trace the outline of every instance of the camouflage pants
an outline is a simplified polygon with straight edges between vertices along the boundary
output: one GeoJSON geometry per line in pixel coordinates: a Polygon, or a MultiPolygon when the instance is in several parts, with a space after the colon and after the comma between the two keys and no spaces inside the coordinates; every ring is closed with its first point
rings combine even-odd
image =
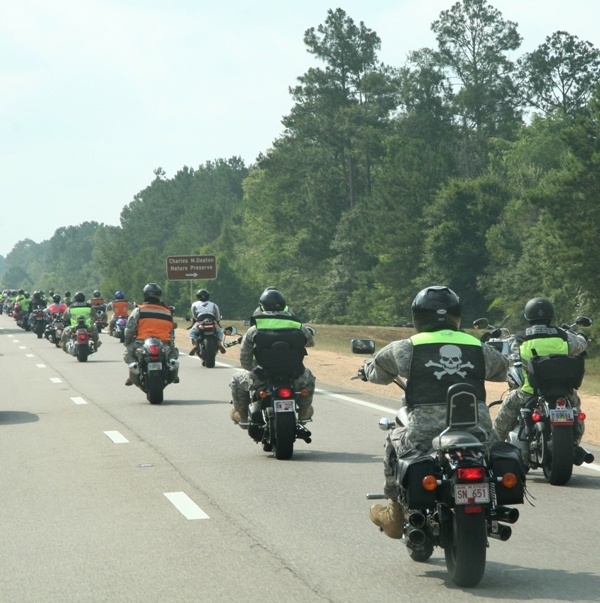
{"type": "MultiPolygon", "coordinates": [[[[409,422],[408,426],[397,427],[389,433],[384,446],[385,450],[383,463],[385,480],[384,485],[384,493],[388,499],[397,500],[399,495],[399,490],[396,477],[397,465],[397,459],[410,450],[417,449],[424,453],[428,452],[433,448],[432,440],[438,436],[446,427],[446,404],[436,405],[418,406],[409,411],[409,422]]],[[[485,431],[490,442],[498,440],[493,430],[491,417],[486,403],[478,402],[479,424],[485,431]]]]}
{"type": "MultiPolygon", "coordinates": [[[[503,441],[507,440],[509,432],[513,430],[517,425],[519,420],[520,411],[527,402],[533,396],[519,389],[516,389],[509,392],[504,399],[496,417],[494,424],[494,428],[500,440],[503,441]]],[[[578,411],[580,407],[580,400],[577,392],[573,389],[573,403],[578,411]]],[[[581,432],[578,436],[578,444],[584,429],[583,422],[581,424],[581,432]]]]}
{"type": "MultiPolygon", "coordinates": [[[[247,413],[250,402],[250,391],[255,389],[263,382],[255,376],[251,371],[243,370],[235,372],[230,383],[233,403],[235,410],[247,413]]],[[[307,367],[304,372],[294,383],[296,390],[304,389],[308,391],[308,396],[299,398],[298,403],[299,409],[302,410],[312,405],[316,379],[307,367]]]]}

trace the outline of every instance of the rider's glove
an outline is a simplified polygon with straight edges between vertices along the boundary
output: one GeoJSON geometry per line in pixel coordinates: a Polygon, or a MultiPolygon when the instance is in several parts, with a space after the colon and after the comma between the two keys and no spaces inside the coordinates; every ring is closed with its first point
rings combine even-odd
{"type": "Polygon", "coordinates": [[[363,381],[367,382],[368,380],[365,373],[364,367],[362,367],[358,369],[358,377],[363,381]]]}

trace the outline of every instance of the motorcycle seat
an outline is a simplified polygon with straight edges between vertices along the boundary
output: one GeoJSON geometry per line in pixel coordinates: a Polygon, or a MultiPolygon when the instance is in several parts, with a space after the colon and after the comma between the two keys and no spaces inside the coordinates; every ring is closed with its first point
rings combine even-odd
{"type": "Polygon", "coordinates": [[[440,434],[439,436],[433,439],[432,443],[434,448],[438,448],[445,450],[452,448],[472,448],[483,447],[484,443],[477,436],[470,432],[464,431],[448,431],[450,432],[440,434]]]}

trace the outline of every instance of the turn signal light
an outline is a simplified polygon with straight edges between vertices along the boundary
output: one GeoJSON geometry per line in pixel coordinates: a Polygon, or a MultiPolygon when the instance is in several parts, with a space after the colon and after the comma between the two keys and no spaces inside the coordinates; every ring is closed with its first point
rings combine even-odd
{"type": "Polygon", "coordinates": [[[300,396],[303,397],[308,397],[309,395],[309,391],[306,389],[302,389],[300,392],[300,396]]]}
{"type": "Polygon", "coordinates": [[[261,390],[258,392],[258,396],[261,400],[267,397],[268,393],[266,390],[261,390]]]}
{"type": "Polygon", "coordinates": [[[424,477],[422,481],[422,485],[425,490],[430,492],[435,490],[437,487],[437,480],[435,476],[431,475],[428,475],[424,477]]]}
{"type": "Polygon", "coordinates": [[[577,416],[578,420],[580,421],[584,421],[586,418],[586,414],[583,412],[579,412],[577,416]]]}
{"type": "Polygon", "coordinates": [[[517,484],[517,478],[515,474],[508,472],[503,475],[501,481],[502,485],[507,488],[514,488],[517,484]]]}
{"type": "Polygon", "coordinates": [[[532,413],[532,419],[534,422],[538,422],[542,420],[542,416],[539,412],[536,412],[532,413]]]}
{"type": "Polygon", "coordinates": [[[277,389],[277,398],[282,399],[290,399],[294,397],[294,392],[292,388],[284,387],[277,389]]]}

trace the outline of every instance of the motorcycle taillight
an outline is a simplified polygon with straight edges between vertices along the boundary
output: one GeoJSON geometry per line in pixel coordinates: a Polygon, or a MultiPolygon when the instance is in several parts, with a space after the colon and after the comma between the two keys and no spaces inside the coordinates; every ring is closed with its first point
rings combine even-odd
{"type": "Polygon", "coordinates": [[[485,467],[475,466],[477,467],[465,467],[457,469],[457,477],[460,482],[479,482],[485,479],[485,467]]]}
{"type": "Polygon", "coordinates": [[[290,399],[294,397],[294,391],[292,388],[286,387],[279,387],[276,392],[275,397],[279,399],[290,399]]]}
{"type": "Polygon", "coordinates": [[[87,342],[88,338],[88,336],[87,332],[78,332],[77,334],[77,338],[79,342],[87,342]]]}
{"type": "Polygon", "coordinates": [[[531,416],[532,420],[537,423],[543,419],[543,415],[539,412],[538,411],[534,411],[531,416]]]}
{"type": "Polygon", "coordinates": [[[155,344],[153,344],[148,346],[148,349],[151,356],[156,357],[159,355],[160,350],[160,346],[155,344]]]}
{"type": "Polygon", "coordinates": [[[559,397],[561,398],[557,398],[556,403],[556,407],[559,408],[565,408],[567,404],[567,402],[565,398],[559,397]]]}

